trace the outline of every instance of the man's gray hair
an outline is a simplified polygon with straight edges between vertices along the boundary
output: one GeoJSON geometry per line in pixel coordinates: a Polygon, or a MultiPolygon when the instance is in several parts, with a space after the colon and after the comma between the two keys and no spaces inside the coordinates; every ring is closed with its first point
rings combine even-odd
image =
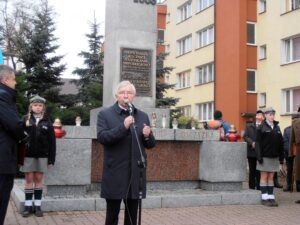
{"type": "Polygon", "coordinates": [[[0,81],[1,81],[6,78],[15,74],[15,71],[10,67],[6,65],[0,65],[0,81]]]}
{"type": "Polygon", "coordinates": [[[119,91],[122,87],[129,86],[131,87],[134,97],[136,95],[136,91],[135,87],[131,82],[127,80],[124,80],[122,81],[116,86],[114,95],[117,96],[119,91]]]}

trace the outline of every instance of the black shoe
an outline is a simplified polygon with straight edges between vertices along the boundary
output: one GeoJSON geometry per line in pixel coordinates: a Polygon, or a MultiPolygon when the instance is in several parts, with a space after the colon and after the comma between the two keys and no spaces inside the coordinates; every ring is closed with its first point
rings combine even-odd
{"type": "Polygon", "coordinates": [[[283,192],[292,192],[291,186],[287,186],[287,187],[283,189],[283,192]]]}
{"type": "Polygon", "coordinates": [[[274,200],[276,199],[269,199],[270,205],[272,207],[278,207],[278,203],[274,200]]]}
{"type": "Polygon", "coordinates": [[[35,216],[39,217],[43,217],[43,213],[41,209],[41,206],[35,206],[35,216]]]}
{"type": "Polygon", "coordinates": [[[296,200],[295,202],[296,204],[300,204],[300,200],[296,200]]]}
{"type": "Polygon", "coordinates": [[[22,214],[23,217],[29,217],[30,215],[30,213],[31,215],[33,211],[32,206],[26,206],[25,205],[24,210],[22,214]]]}

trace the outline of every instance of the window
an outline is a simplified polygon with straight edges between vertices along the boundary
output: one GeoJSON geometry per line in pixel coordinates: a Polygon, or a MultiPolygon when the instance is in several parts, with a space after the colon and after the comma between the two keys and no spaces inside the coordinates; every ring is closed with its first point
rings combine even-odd
{"type": "Polygon", "coordinates": [[[265,107],[266,105],[266,93],[261,93],[259,96],[259,107],[265,107]]]}
{"type": "Polygon", "coordinates": [[[214,0],[198,0],[198,4],[197,9],[198,12],[203,10],[209,7],[214,4],[214,0]]]}
{"type": "Polygon", "coordinates": [[[186,116],[190,117],[191,115],[191,106],[186,106],[182,107],[178,107],[178,108],[183,115],[186,116]]]}
{"type": "Polygon", "coordinates": [[[164,43],[164,30],[163,29],[159,29],[157,34],[157,38],[158,38],[157,42],[160,44],[164,43]]]}
{"type": "Polygon", "coordinates": [[[187,1],[189,2],[184,3],[182,6],[178,7],[177,12],[178,13],[177,20],[178,23],[183,21],[187,19],[192,16],[192,6],[191,1],[187,1]]]}
{"type": "Polygon", "coordinates": [[[297,110],[300,105],[300,87],[292,89],[284,90],[283,91],[283,109],[283,113],[292,113],[297,112],[297,110]]]}
{"type": "Polygon", "coordinates": [[[197,44],[197,48],[200,48],[210,44],[214,42],[214,26],[209,26],[211,27],[208,27],[204,29],[197,32],[197,39],[198,37],[197,44]]]}
{"type": "Polygon", "coordinates": [[[247,70],[247,92],[256,92],[256,71],[254,70],[247,70]]]}
{"type": "Polygon", "coordinates": [[[267,12],[266,11],[266,0],[259,0],[259,13],[267,12]]]}
{"type": "Polygon", "coordinates": [[[205,65],[201,66],[200,66],[196,68],[196,80],[197,84],[202,84],[210,82],[214,80],[214,64],[212,63],[208,64],[205,65]]]}
{"type": "Polygon", "coordinates": [[[288,63],[298,61],[300,60],[300,36],[296,37],[290,38],[289,39],[283,40],[283,50],[282,59],[283,63],[288,63]]]}
{"type": "Polygon", "coordinates": [[[192,49],[192,35],[188,35],[190,36],[187,36],[177,41],[177,56],[179,56],[191,51],[192,49]]]}
{"type": "Polygon", "coordinates": [[[266,45],[262,45],[261,47],[260,45],[259,54],[259,59],[266,59],[267,57],[267,49],[266,45]]]}
{"type": "Polygon", "coordinates": [[[205,103],[201,103],[196,105],[197,113],[197,119],[200,121],[206,121],[213,120],[214,105],[213,102],[209,102],[205,103]]]}
{"type": "Polygon", "coordinates": [[[300,0],[280,0],[281,6],[281,12],[282,14],[296,9],[300,8],[300,0]]]}
{"type": "Polygon", "coordinates": [[[255,36],[256,34],[255,35],[256,29],[256,25],[255,23],[247,22],[247,44],[251,44],[254,45],[256,44],[256,40],[255,36]]]}
{"type": "Polygon", "coordinates": [[[183,88],[190,87],[190,71],[187,71],[177,74],[177,79],[176,88],[179,89],[183,88]]]}

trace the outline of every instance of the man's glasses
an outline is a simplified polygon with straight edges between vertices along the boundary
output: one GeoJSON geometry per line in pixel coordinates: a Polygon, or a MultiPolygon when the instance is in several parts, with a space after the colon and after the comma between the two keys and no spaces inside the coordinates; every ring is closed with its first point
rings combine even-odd
{"type": "Polygon", "coordinates": [[[133,92],[129,91],[121,91],[117,93],[120,95],[133,95],[133,92]]]}

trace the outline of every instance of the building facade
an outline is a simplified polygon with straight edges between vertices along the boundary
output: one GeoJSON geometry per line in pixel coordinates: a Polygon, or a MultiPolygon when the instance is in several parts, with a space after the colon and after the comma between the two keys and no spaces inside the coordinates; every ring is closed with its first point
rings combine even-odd
{"type": "Polygon", "coordinates": [[[255,41],[255,26],[257,18],[257,0],[246,0],[242,1],[238,0],[225,1],[219,0],[176,0],[178,1],[167,0],[167,20],[165,36],[166,51],[169,55],[166,60],[166,66],[173,66],[175,68],[170,75],[165,78],[166,82],[176,84],[176,88],[168,92],[168,95],[181,98],[177,105],[185,115],[194,117],[201,122],[213,119],[213,112],[220,109],[223,113],[223,118],[231,124],[234,124],[239,130],[244,129],[247,118],[255,113],[257,106],[256,72],[257,68],[257,49],[255,41]]]}
{"type": "Polygon", "coordinates": [[[256,27],[257,33],[258,61],[257,68],[257,81],[258,107],[261,108],[272,106],[276,111],[276,120],[280,120],[280,126],[282,130],[291,123],[291,119],[290,115],[297,110],[300,105],[300,27],[299,23],[300,17],[300,0],[282,0],[276,1],[258,0],[258,15],[256,27]]]}

